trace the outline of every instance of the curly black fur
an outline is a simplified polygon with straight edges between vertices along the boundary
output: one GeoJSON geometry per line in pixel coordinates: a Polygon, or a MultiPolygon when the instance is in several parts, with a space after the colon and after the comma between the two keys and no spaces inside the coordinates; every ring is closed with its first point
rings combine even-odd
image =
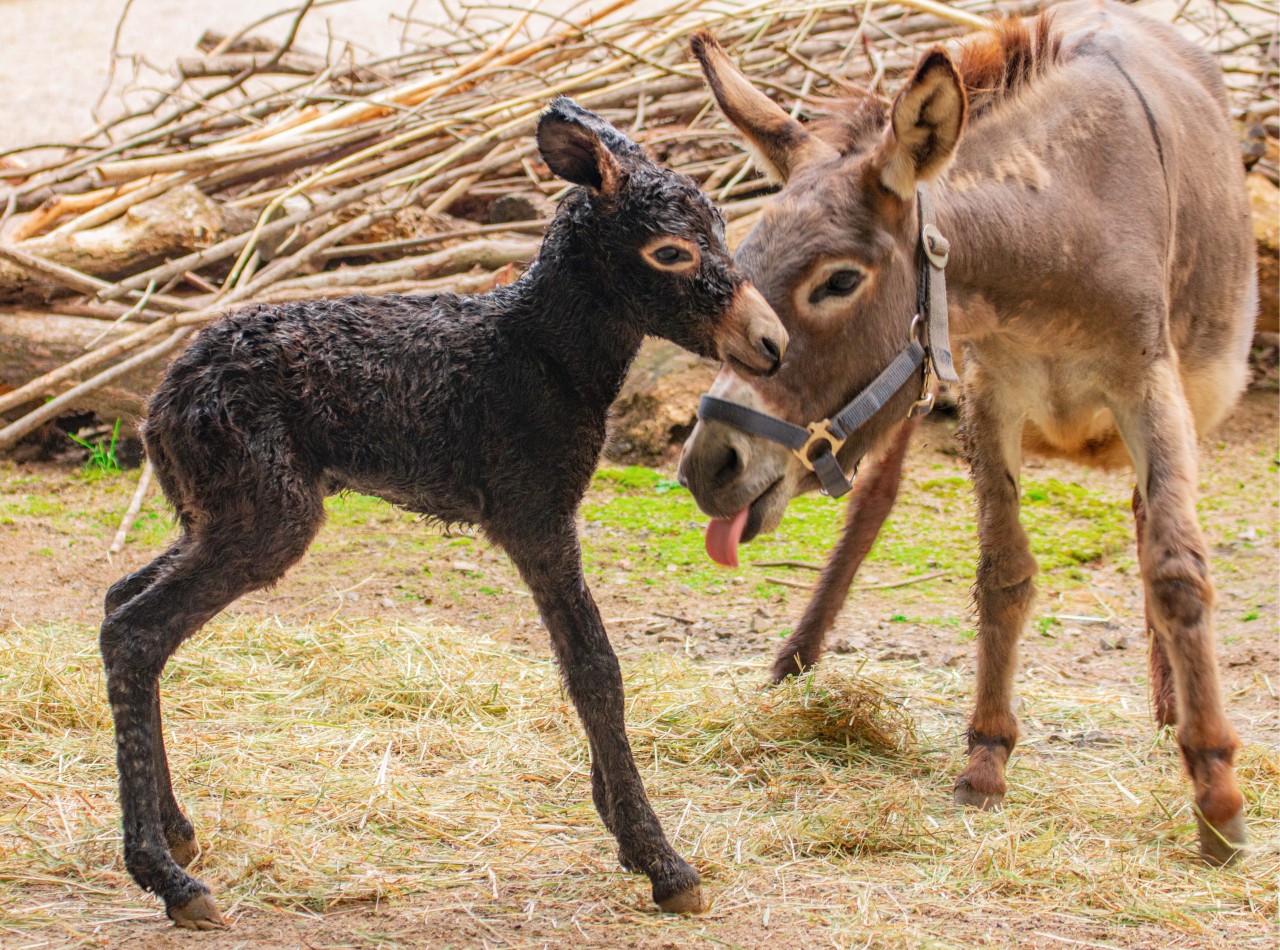
{"type": "Polygon", "coordinates": [[[535,264],[517,283],[482,296],[368,296],[243,309],[206,328],[173,364],[152,399],[143,435],[159,481],[176,510],[183,533],[167,552],[109,589],[100,637],[117,736],[126,864],[138,884],[159,894],[176,921],[213,910],[207,889],[178,866],[194,849],[194,832],[173,798],[164,754],[156,683],[172,651],[234,599],[276,581],[306,550],[322,522],[324,496],[350,488],[447,522],[475,524],[511,555],[539,605],[591,744],[594,799],[607,827],[618,837],[623,865],[650,875],[657,901],[696,891],[699,875],[670,848],[643,791],[624,731],[621,673],[581,571],[575,516],[605,438],[606,414],[644,334],[657,334],[711,356],[742,278],[732,266],[719,214],[691,181],[653,164],[638,146],[597,117],[560,98],[539,123],[539,144],[552,170],[580,184],[561,204],[535,264]],[[676,276],[645,263],[638,250],[656,235],[674,235],[696,244],[702,254],[697,273],[676,276]]]}

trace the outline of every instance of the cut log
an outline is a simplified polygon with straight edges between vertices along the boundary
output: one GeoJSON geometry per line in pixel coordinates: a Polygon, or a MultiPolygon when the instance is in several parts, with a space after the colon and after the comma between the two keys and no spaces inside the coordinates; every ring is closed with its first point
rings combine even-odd
{"type": "MultiPolygon", "coordinates": [[[[127,323],[116,326],[107,321],[28,310],[12,309],[0,311],[0,390],[17,387],[31,379],[64,365],[85,352],[85,347],[98,338],[107,343],[137,329],[139,325],[127,323]]],[[[163,373],[166,363],[162,361],[138,371],[90,395],[81,408],[92,411],[104,420],[122,419],[128,429],[141,414],[147,397],[163,373]]],[[[61,384],[49,395],[57,395],[81,381],[74,378],[61,384]]],[[[14,419],[22,410],[15,410],[7,415],[14,419]]]]}
{"type": "Polygon", "coordinates": [[[1248,183],[1256,242],[1260,300],[1257,329],[1261,333],[1280,333],[1280,189],[1261,174],[1249,175],[1248,183]]]}
{"type": "MultiPolygon", "coordinates": [[[[117,219],[99,227],[70,233],[56,233],[17,243],[14,247],[38,258],[100,278],[117,278],[170,257],[185,254],[240,232],[252,223],[241,213],[224,208],[192,186],[179,186],[153,199],[132,206],[117,219]]],[[[70,292],[64,285],[8,261],[0,261],[0,301],[45,302],[70,292]]]]}

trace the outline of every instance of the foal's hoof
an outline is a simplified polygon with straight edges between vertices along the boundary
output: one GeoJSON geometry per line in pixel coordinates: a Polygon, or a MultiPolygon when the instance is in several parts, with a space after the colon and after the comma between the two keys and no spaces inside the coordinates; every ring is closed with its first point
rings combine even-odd
{"type": "Polygon", "coordinates": [[[1215,826],[1206,821],[1197,808],[1196,817],[1198,826],[1201,857],[1209,864],[1215,866],[1223,866],[1231,864],[1243,854],[1247,840],[1247,833],[1242,811],[1215,826]]]}
{"type": "Polygon", "coordinates": [[[701,913],[708,909],[710,905],[702,896],[700,885],[700,878],[696,870],[684,862],[677,859],[677,864],[667,873],[661,874],[653,882],[653,900],[664,912],[689,915],[701,913]]]}
{"type": "Polygon", "coordinates": [[[967,779],[962,776],[956,781],[953,792],[953,799],[956,804],[986,810],[994,810],[1000,807],[1004,796],[1004,792],[982,792],[972,787],[967,779]]]}
{"type": "Polygon", "coordinates": [[[702,913],[709,909],[709,903],[705,901],[701,893],[700,884],[694,884],[692,887],[661,900],[655,901],[662,910],[668,913],[690,915],[702,913]]]}
{"type": "Polygon", "coordinates": [[[168,846],[172,860],[183,868],[187,868],[199,853],[199,845],[193,836],[189,839],[169,839],[168,846]]]}
{"type": "Polygon", "coordinates": [[[198,894],[182,906],[170,909],[167,913],[177,927],[190,930],[207,930],[224,929],[227,925],[217,909],[210,894],[198,894]]]}

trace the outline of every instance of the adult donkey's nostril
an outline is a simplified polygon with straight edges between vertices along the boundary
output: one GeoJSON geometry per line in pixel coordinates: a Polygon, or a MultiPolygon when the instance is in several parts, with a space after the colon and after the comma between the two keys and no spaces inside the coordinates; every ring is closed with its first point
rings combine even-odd
{"type": "Polygon", "coordinates": [[[744,470],[745,465],[741,455],[734,446],[726,446],[726,454],[721,464],[718,468],[713,478],[713,488],[721,489],[733,482],[744,470]]]}

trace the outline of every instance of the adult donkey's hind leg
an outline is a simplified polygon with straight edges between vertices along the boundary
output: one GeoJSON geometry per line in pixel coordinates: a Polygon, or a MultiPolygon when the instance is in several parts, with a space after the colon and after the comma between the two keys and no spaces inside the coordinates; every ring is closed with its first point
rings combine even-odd
{"type": "Polygon", "coordinates": [[[570,520],[560,527],[523,537],[499,538],[530,588],[547,627],[566,687],[584,726],[591,752],[593,799],[605,825],[618,841],[620,862],[626,870],[642,872],[650,878],[654,902],[668,912],[697,913],[704,909],[698,873],[672,849],[648,801],[626,734],[624,714],[625,705],[621,670],[582,572],[579,543],[570,520]]]}
{"type": "Polygon", "coordinates": [[[1202,857],[1214,864],[1228,863],[1236,857],[1246,841],[1242,796],[1236,784],[1233,762],[1240,741],[1223,710],[1212,626],[1212,614],[1215,596],[1210,574],[1208,549],[1195,515],[1196,471],[1193,421],[1176,371],[1167,359],[1150,367],[1142,393],[1131,403],[1113,405],[1113,412],[1138,472],[1138,487],[1144,499],[1145,523],[1140,549],[1140,564],[1151,621],[1172,666],[1177,706],[1177,735],[1185,765],[1193,783],[1202,857]]]}
{"type": "MultiPolygon", "coordinates": [[[[1176,702],[1172,668],[1163,641],[1152,624],[1153,611],[1149,598],[1144,591],[1144,615],[1148,645],[1149,691],[1154,719],[1161,728],[1176,724],[1176,702]]],[[[1142,540],[1146,523],[1145,506],[1140,489],[1135,486],[1132,503],[1135,521],[1138,561],[1142,563],[1142,540]]]]}
{"type": "Polygon", "coordinates": [[[223,924],[207,888],[179,866],[194,857],[194,834],[172,797],[162,740],[158,691],[158,678],[169,657],[184,640],[240,595],[275,581],[302,555],[319,525],[323,512],[319,491],[310,496],[290,486],[269,499],[229,498],[227,513],[212,513],[196,532],[184,538],[180,551],[156,572],[151,584],[121,604],[103,622],[100,639],[107,675],[107,691],[115,722],[126,867],[137,884],[163,898],[167,913],[178,925],[192,929],[213,929],[223,924]]]}
{"type": "Polygon", "coordinates": [[[886,450],[855,483],[854,492],[848,503],[845,526],[821,573],[817,588],[795,630],[784,642],[777,654],[771,672],[771,682],[776,684],[815,665],[823,652],[825,638],[847,598],[853,579],[875,541],[897,497],[905,455],[918,422],[914,419],[903,422],[892,436],[886,450]]]}
{"type": "Polygon", "coordinates": [[[978,614],[978,663],[975,706],[968,734],[969,762],[954,785],[955,802],[987,809],[1000,804],[1007,788],[1003,772],[1018,738],[1018,725],[1012,709],[1012,684],[1017,658],[1017,644],[1025,625],[1034,592],[1033,579],[1037,567],[1019,519],[1019,475],[1021,463],[1022,413],[1002,401],[988,382],[980,365],[973,361],[966,368],[962,434],[969,461],[977,504],[980,554],[974,591],[978,614]]]}

